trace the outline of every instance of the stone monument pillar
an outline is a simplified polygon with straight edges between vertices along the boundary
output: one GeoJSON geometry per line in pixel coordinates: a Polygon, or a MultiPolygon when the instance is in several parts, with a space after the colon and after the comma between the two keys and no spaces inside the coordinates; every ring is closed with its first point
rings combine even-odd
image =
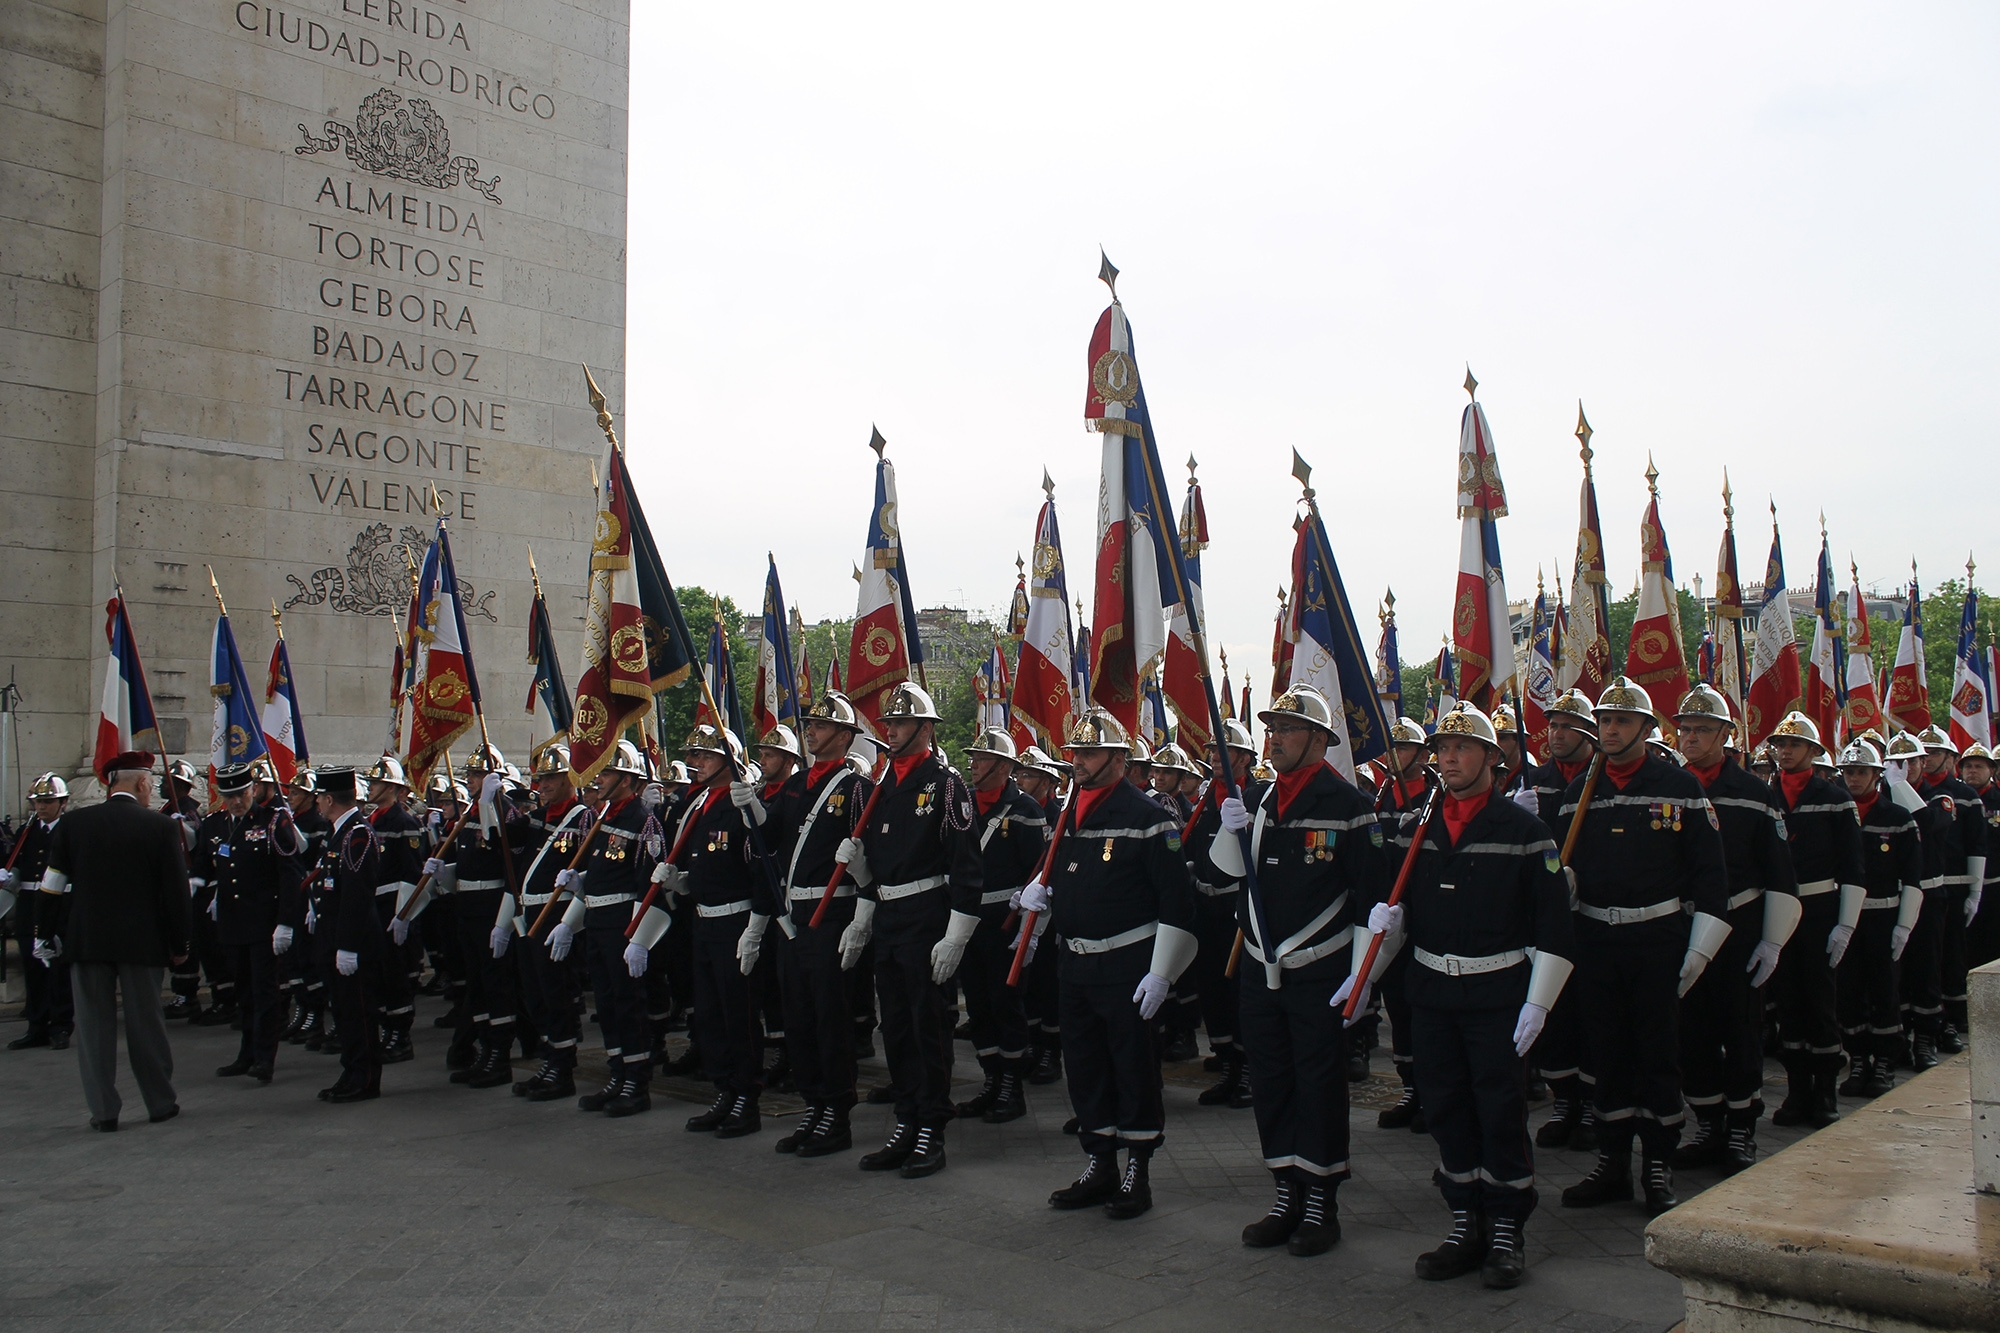
{"type": "Polygon", "coordinates": [[[406,550],[420,554],[441,510],[449,523],[493,738],[518,760],[530,739],[524,647],[532,544],[573,674],[592,515],[592,462],[603,450],[578,364],[589,363],[618,411],[624,398],[628,0],[19,0],[0,17],[0,232],[6,233],[0,327],[0,626],[0,684],[11,669],[22,691],[21,766],[28,773],[87,769],[106,657],[103,603],[122,584],[170,751],[204,762],[210,737],[209,650],[213,611],[204,565],[214,566],[255,688],[262,686],[279,606],[315,758],[368,759],[385,745],[394,620],[409,597],[406,550]]]}

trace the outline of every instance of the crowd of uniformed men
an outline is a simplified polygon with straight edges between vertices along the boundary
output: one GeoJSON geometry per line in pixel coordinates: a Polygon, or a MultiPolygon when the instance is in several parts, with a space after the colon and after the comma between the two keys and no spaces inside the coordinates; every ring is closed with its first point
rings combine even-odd
{"type": "MultiPolygon", "coordinates": [[[[1339,740],[1324,697],[1300,686],[1265,709],[1266,753],[1232,720],[1211,756],[1148,748],[1094,707],[1077,722],[1060,759],[987,730],[959,772],[936,749],[932,700],[915,684],[897,688],[878,722],[883,764],[862,762],[862,719],[835,693],[746,753],[735,736],[704,724],[665,773],[629,745],[581,792],[560,744],[542,749],[524,776],[489,748],[414,794],[397,760],[303,772],[282,789],[265,763],[220,771],[205,815],[188,765],[170,767],[169,811],[183,826],[196,929],[167,1014],[242,1029],[238,1057],[216,1074],[271,1082],[281,1045],[339,1055],[340,1074],[318,1097],[336,1105],[377,1098],[384,1065],[412,1060],[416,995],[449,995],[449,1080],[620,1118],[647,1111],[655,1068],[712,1081],[715,1101],[685,1127],[726,1139],[758,1134],[763,1089],[792,1087],[807,1105],[774,1146],[807,1159],[850,1151],[856,1099],[894,1103],[894,1131],[859,1167],[917,1178],[941,1170],[953,1118],[1001,1124],[1026,1114],[1024,1085],[1065,1082],[1085,1168],[1049,1203],[1132,1219],[1152,1206],[1147,1164],[1166,1134],[1161,1060],[1194,1060],[1204,1028],[1217,1078],[1200,1105],[1253,1110],[1276,1200],[1242,1240],[1317,1255],[1340,1239],[1336,1193],[1349,1174],[1349,1082],[1364,1079],[1383,1012],[1403,1093],[1377,1125],[1431,1134],[1452,1230],[1415,1265],[1426,1279],[1479,1271],[1492,1287],[1522,1279],[1522,1227],[1537,1203],[1527,1110],[1545,1082],[1554,1107],[1532,1144],[1597,1151],[1596,1166],[1561,1202],[1673,1207],[1676,1166],[1739,1170],[1754,1161],[1767,1053],[1783,1061],[1787,1090],[1775,1123],[1828,1125],[1842,1096],[1873,1096],[1963,1045],[1967,967],[2000,954],[2000,909],[1983,905],[1988,824],[2000,819],[1994,755],[1929,732],[1858,738],[1834,756],[1805,716],[1792,713],[1746,765],[1723,698],[1705,685],[1668,702],[1619,677],[1592,703],[1573,691],[1555,702],[1543,763],[1525,751],[1514,717],[1459,705],[1432,732],[1400,718],[1389,757],[1347,781],[1328,759],[1339,740]],[[609,1078],[580,1095],[574,1078],[589,990],[609,1078]],[[952,1102],[953,1042],[969,1036],[985,1080],[973,1098],[952,1102]],[[880,1039],[891,1081],[864,1093],[856,1064],[880,1039]],[[541,1066],[515,1080],[515,1048],[541,1066]]],[[[53,773],[32,788],[35,813],[5,850],[28,967],[28,1032],[9,1047],[67,1046],[71,1019],[63,931],[65,870],[48,859],[68,791],[53,773]]]]}

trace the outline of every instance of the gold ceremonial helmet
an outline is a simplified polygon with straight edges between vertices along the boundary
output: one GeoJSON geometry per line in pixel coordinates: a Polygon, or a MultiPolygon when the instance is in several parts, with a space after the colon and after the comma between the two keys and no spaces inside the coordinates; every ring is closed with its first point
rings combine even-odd
{"type": "Polygon", "coordinates": [[[295,773],[288,786],[288,790],[314,795],[317,791],[317,781],[313,770],[306,767],[300,767],[295,773]]]}
{"type": "Polygon", "coordinates": [[[1022,751],[1016,760],[1017,767],[1031,769],[1059,783],[1063,778],[1063,771],[1049,755],[1038,746],[1030,745],[1027,749],[1022,751]]]}
{"type": "Polygon", "coordinates": [[[1440,720],[1435,734],[1428,739],[1433,749],[1447,736],[1471,737],[1499,753],[1498,733],[1493,721],[1483,712],[1466,700],[1460,700],[1440,720]]]}
{"type": "Polygon", "coordinates": [[[1239,720],[1231,718],[1223,720],[1222,737],[1224,748],[1239,750],[1254,756],[1258,750],[1253,743],[1248,728],[1239,720]]]}
{"type": "Polygon", "coordinates": [[[1594,715],[1609,712],[1626,712],[1656,719],[1657,715],[1649,694],[1644,688],[1626,676],[1620,674],[1604,687],[1594,709],[1594,715]]]}
{"type": "Polygon", "coordinates": [[[1077,719],[1063,748],[1072,751],[1087,749],[1109,749],[1123,751],[1129,755],[1132,750],[1130,737],[1120,722],[1102,706],[1092,706],[1077,719]]]}
{"type": "Polygon", "coordinates": [[[796,734],[790,726],[783,724],[777,724],[768,730],[759,741],[759,749],[775,749],[790,756],[795,760],[803,760],[803,751],[796,734]]]}
{"type": "Polygon", "coordinates": [[[986,755],[1010,761],[1019,761],[1019,752],[1015,743],[1007,731],[1001,728],[988,727],[982,730],[971,744],[966,747],[966,755],[986,755]]]}
{"type": "Polygon", "coordinates": [[[651,779],[652,773],[644,755],[631,742],[620,740],[617,745],[614,757],[609,767],[611,771],[633,777],[643,782],[651,779]]]}
{"type": "Polygon", "coordinates": [[[1520,730],[1517,717],[1511,705],[1503,702],[1495,706],[1490,716],[1496,734],[1511,733],[1518,735],[1520,730]]]}
{"type": "Polygon", "coordinates": [[[505,773],[508,767],[504,757],[497,747],[487,744],[475,750],[465,762],[461,770],[466,784],[471,785],[476,776],[481,777],[490,772],[505,773]]]}
{"type": "Polygon", "coordinates": [[[1424,746],[1428,744],[1429,738],[1420,723],[1406,716],[1399,716],[1390,728],[1389,739],[1391,746],[1411,745],[1424,746]]]}
{"type": "Polygon", "coordinates": [[[804,711],[801,719],[806,722],[818,721],[830,723],[859,732],[864,728],[852,703],[845,695],[838,692],[830,691],[804,711]]]}
{"type": "Polygon", "coordinates": [[[1176,744],[1168,743],[1154,753],[1153,765],[1157,769],[1189,774],[1194,774],[1195,770],[1184,751],[1176,744]]]}
{"type": "Polygon", "coordinates": [[[467,802],[467,788],[455,781],[447,770],[441,768],[433,772],[426,786],[426,803],[435,806],[451,801],[462,805],[467,802]]]}
{"type": "Polygon", "coordinates": [[[1338,744],[1339,740],[1330,705],[1322,693],[1308,683],[1292,687],[1274,699],[1268,707],[1258,713],[1258,720],[1268,727],[1281,718],[1304,722],[1326,733],[1331,744],[1338,744]]]}
{"type": "Polygon", "coordinates": [[[401,786],[408,790],[409,784],[401,761],[396,756],[384,754],[362,775],[370,782],[379,781],[401,786]]]}
{"type": "Polygon", "coordinates": [[[1547,713],[1550,718],[1565,717],[1579,728],[1593,735],[1598,731],[1592,702],[1579,690],[1573,687],[1557,697],[1548,708],[1547,713]]]}
{"type": "Polygon", "coordinates": [[[1907,730],[1899,733],[1888,741],[1884,757],[1886,761],[1921,761],[1925,754],[1924,747],[1918,738],[1907,730]]]}
{"type": "Polygon", "coordinates": [[[1802,712],[1794,710],[1785,715],[1769,735],[1771,740],[1788,738],[1802,741],[1812,746],[1817,753],[1826,754],[1826,748],[1822,741],[1816,724],[1802,712]]]}
{"type": "Polygon", "coordinates": [[[1712,719],[1728,726],[1731,721],[1727,700],[1721,693],[1706,683],[1697,683],[1681,701],[1674,717],[1675,721],[1687,719],[1712,719]]]}
{"type": "Polygon", "coordinates": [[[280,785],[274,765],[268,755],[261,755],[249,762],[254,781],[276,787],[280,785]]]}
{"type": "Polygon", "coordinates": [[[1917,738],[1927,752],[1942,752],[1957,755],[1957,748],[1943,728],[1933,725],[1918,733],[1917,738]]]}
{"type": "Polygon", "coordinates": [[[1961,760],[1972,759],[1982,760],[1990,764],[1995,762],[1994,750],[1976,741],[1969,743],[1959,756],[1961,760]]]}
{"type": "Polygon", "coordinates": [[[888,691],[884,697],[879,720],[885,721],[896,718],[937,722],[941,720],[931,697],[923,687],[909,681],[902,681],[888,691]]]}
{"type": "Polygon", "coordinates": [[[197,772],[186,760],[174,760],[168,766],[167,772],[170,779],[180,782],[192,788],[197,779],[197,772]]]}
{"type": "Polygon", "coordinates": [[[1151,764],[1151,750],[1149,744],[1143,735],[1134,733],[1130,738],[1129,756],[1132,764],[1151,764]]]}
{"type": "Polygon", "coordinates": [[[1856,738],[1841,751],[1838,758],[1840,769],[1865,768],[1879,770],[1883,767],[1883,760],[1873,747],[1856,738]]]}
{"type": "Polygon", "coordinates": [[[535,758],[532,768],[531,777],[537,779],[566,775],[570,773],[571,757],[568,745],[556,741],[544,747],[535,758]]]}

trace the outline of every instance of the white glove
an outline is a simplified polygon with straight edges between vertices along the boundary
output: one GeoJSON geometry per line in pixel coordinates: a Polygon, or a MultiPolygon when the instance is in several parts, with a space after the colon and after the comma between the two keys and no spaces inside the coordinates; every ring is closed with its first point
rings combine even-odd
{"type": "Polygon", "coordinates": [[[1540,806],[1538,796],[1535,790],[1529,787],[1524,787],[1512,793],[1512,799],[1516,805],[1531,813],[1539,815],[1540,806]]]}
{"type": "Polygon", "coordinates": [[[1965,917],[1966,924],[1970,926],[1977,915],[1980,907],[1983,893],[1983,885],[1973,885],[1966,900],[1965,917]]]}
{"type": "Polygon", "coordinates": [[[1525,1057],[1543,1030],[1549,1010],[1533,1003],[1524,1003],[1518,1017],[1513,1039],[1517,1055],[1525,1057]]]}
{"type": "Polygon", "coordinates": [[[659,783],[648,783],[642,791],[640,799],[643,807],[650,812],[656,811],[665,803],[666,795],[664,786],[659,783]]]}
{"type": "Polygon", "coordinates": [[[504,787],[504,779],[500,773],[489,772],[482,780],[479,799],[482,804],[494,804],[504,787]]]}
{"type": "Polygon", "coordinates": [[[1368,920],[1368,928],[1370,932],[1389,936],[1401,933],[1404,919],[1404,909],[1399,905],[1392,905],[1385,902],[1377,904],[1371,908],[1368,920]]]}
{"type": "Polygon", "coordinates": [[[686,873],[670,863],[664,861],[655,867],[650,880],[662,888],[663,892],[671,895],[688,893],[686,873]]]}
{"type": "Polygon", "coordinates": [[[548,936],[548,951],[552,961],[560,962],[565,959],[571,948],[574,938],[574,933],[568,923],[559,921],[548,936]]]}
{"type": "Polygon", "coordinates": [[[1826,946],[1830,967],[1838,968],[1854,934],[1854,928],[1846,925],[1836,925],[1830,931],[1826,946]]]}
{"type": "Polygon", "coordinates": [[[752,974],[761,955],[761,943],[770,920],[768,916],[752,912],[737,945],[736,955],[741,975],[748,977],[752,974]]]}
{"type": "Polygon", "coordinates": [[[569,888],[580,880],[581,876],[574,868],[565,868],[557,874],[554,885],[554,890],[559,891],[569,888]]]}
{"type": "Polygon", "coordinates": [[[845,866],[857,885],[866,886],[874,882],[861,840],[850,837],[842,841],[836,849],[834,856],[836,862],[845,866]]]}
{"type": "Polygon", "coordinates": [[[649,950],[633,941],[627,944],[623,956],[629,975],[638,980],[644,977],[647,970],[649,950]]]}
{"type": "Polygon", "coordinates": [[[488,936],[492,957],[497,960],[504,957],[509,947],[514,933],[511,924],[495,925],[488,936]]]}
{"type": "Polygon", "coordinates": [[[1566,885],[1570,909],[1573,913],[1579,905],[1579,896],[1578,883],[1574,870],[1565,864],[1562,869],[1566,885]]]}
{"type": "Polygon", "coordinates": [[[1009,901],[1010,912],[1020,912],[1022,905],[1022,899],[1025,886],[1013,891],[1009,901]]]}
{"type": "Polygon", "coordinates": [[[353,976],[358,972],[359,958],[356,952],[339,949],[336,953],[336,968],[340,975],[347,976],[353,976]]]}
{"type": "Polygon", "coordinates": [[[272,947],[274,956],[283,956],[292,946],[294,938],[294,930],[289,926],[281,924],[274,928],[272,939],[272,947]]]}
{"type": "MultiPolygon", "coordinates": [[[[1023,956],[1023,968],[1032,963],[1038,948],[1040,940],[1049,927],[1049,917],[1045,914],[1036,917],[1034,930],[1027,940],[1026,952],[1023,956]]],[[[1018,948],[1020,942],[1017,934],[1014,947],[1018,948]]],[[[1025,919],[1022,924],[1022,930],[1026,929],[1025,919]]]]}
{"type": "Polygon", "coordinates": [[[1021,910],[1039,913],[1046,912],[1050,903],[1050,892],[1047,885],[1037,878],[1031,881],[1020,890],[1018,903],[1021,910]]]}
{"type": "Polygon", "coordinates": [[[1732,930],[1730,924],[1724,919],[1708,913],[1696,912],[1691,925],[1690,935],[1679,978],[1678,995],[1684,997],[1704,972],[1708,964],[1718,953],[1732,930]]]}
{"type": "Polygon", "coordinates": [[[399,946],[406,944],[409,932],[409,921],[399,915],[392,918],[391,927],[391,932],[395,943],[399,946]]]}
{"type": "Polygon", "coordinates": [[[1231,832],[1238,832],[1248,827],[1250,822],[1249,813],[1240,798],[1232,796],[1223,798],[1219,810],[1222,827],[1231,832]]]}
{"type": "Polygon", "coordinates": [[[212,896],[206,912],[212,921],[219,921],[219,890],[216,895],[212,896]]]}
{"type": "Polygon", "coordinates": [[[61,954],[61,943],[59,938],[52,937],[48,939],[35,939],[31,952],[35,958],[46,966],[51,965],[61,954]]]}
{"type": "Polygon", "coordinates": [[[874,899],[856,898],[854,919],[843,931],[838,944],[842,970],[851,970],[857,963],[872,937],[872,919],[877,906],[874,899]]]}
{"type": "Polygon", "coordinates": [[[1149,971],[1141,980],[1133,996],[1133,1002],[1138,1005],[1142,1019],[1150,1021],[1164,1003],[1171,985],[1168,979],[1149,971]]]}
{"type": "MultiPolygon", "coordinates": [[[[1899,961],[1913,933],[1913,928],[1900,925],[1892,927],[1891,938],[1891,951],[1892,961],[1899,961]]],[[[1833,966],[1838,966],[1838,960],[1836,956],[1833,966]]],[[[1844,942],[1842,948],[1844,953],[1844,942]]]]}
{"type": "Polygon", "coordinates": [[[1746,971],[1751,973],[1750,984],[1753,989],[1762,988],[1771,978],[1779,961],[1782,946],[1766,941],[1760,941],[1754,948],[1746,966],[1746,971]]]}
{"type": "Polygon", "coordinates": [[[761,826],[766,820],[766,810],[762,802],[758,797],[755,785],[746,781],[732,783],[730,789],[730,801],[740,810],[746,811],[754,825],[761,826]]]}
{"type": "MultiPolygon", "coordinates": [[[[1372,990],[1372,981],[1360,981],[1360,998],[1354,1009],[1353,1017],[1345,1019],[1344,1026],[1351,1026],[1368,1013],[1370,995],[1372,990]]],[[[1359,978],[1358,975],[1350,975],[1340,986],[1331,998],[1330,1007],[1343,1008],[1348,997],[1352,993],[1359,978]]]]}
{"type": "Polygon", "coordinates": [[[943,985],[950,980],[960,966],[968,943],[979,923],[979,918],[975,915],[952,911],[945,934],[933,947],[930,956],[934,984],[943,985]]]}
{"type": "Polygon", "coordinates": [[[426,878],[435,878],[443,871],[445,864],[439,857],[430,857],[424,863],[422,873],[426,878]]]}

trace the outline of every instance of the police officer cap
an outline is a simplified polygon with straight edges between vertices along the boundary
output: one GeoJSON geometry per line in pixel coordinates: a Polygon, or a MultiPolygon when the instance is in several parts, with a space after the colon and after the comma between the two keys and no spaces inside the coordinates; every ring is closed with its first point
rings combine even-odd
{"type": "Polygon", "coordinates": [[[216,771],[215,786],[218,793],[224,795],[236,794],[248,790],[257,780],[256,770],[250,762],[229,765],[216,771]]]}
{"type": "Polygon", "coordinates": [[[338,801],[353,802],[357,797],[359,773],[351,766],[329,766],[320,766],[315,772],[318,792],[338,801]]]}

